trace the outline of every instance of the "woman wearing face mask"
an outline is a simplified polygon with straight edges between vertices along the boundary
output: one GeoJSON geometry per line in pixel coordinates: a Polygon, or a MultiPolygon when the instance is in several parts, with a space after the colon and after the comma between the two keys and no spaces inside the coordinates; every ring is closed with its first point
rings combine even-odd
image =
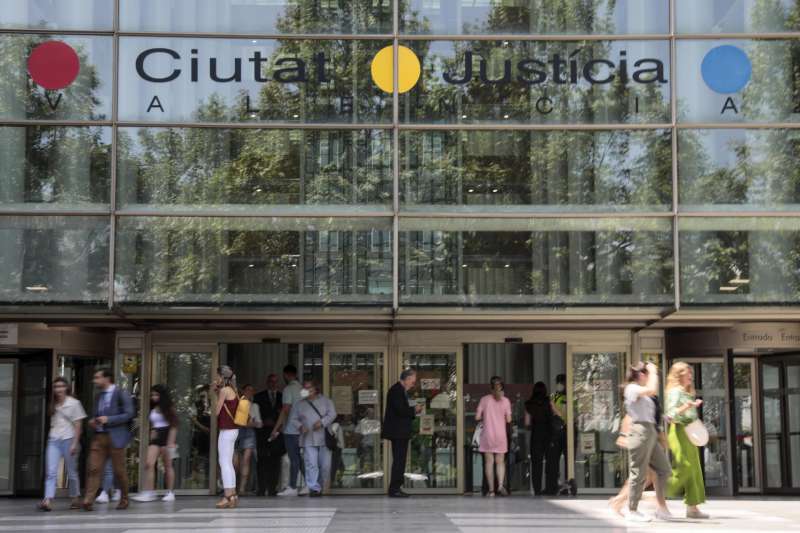
{"type": "Polygon", "coordinates": [[[60,459],[64,458],[69,482],[69,493],[72,498],[71,509],[80,509],[81,505],[80,494],[80,484],[76,461],[80,449],[79,445],[83,420],[87,417],[80,401],[71,395],[69,384],[65,378],[57,376],[52,385],[52,401],[50,407],[50,427],[46,450],[46,471],[45,494],[38,507],[42,511],[52,511],[51,502],[55,496],[56,488],[56,481],[60,459]]]}
{"type": "Polygon", "coordinates": [[[505,455],[508,450],[508,441],[506,427],[511,421],[511,403],[504,395],[504,384],[502,378],[494,375],[490,380],[491,392],[480,400],[475,417],[476,422],[483,422],[483,430],[480,436],[480,443],[479,450],[484,456],[484,465],[489,497],[495,497],[495,468],[497,476],[497,485],[500,495],[506,496],[508,493],[505,487],[505,455]]]}
{"type": "Polygon", "coordinates": [[[237,396],[236,377],[232,369],[227,364],[218,368],[218,374],[213,385],[212,390],[217,396],[215,407],[215,414],[218,418],[218,460],[223,484],[224,496],[216,505],[217,508],[235,508],[238,504],[238,497],[236,493],[236,475],[233,463],[233,457],[239,430],[234,420],[239,400],[237,396]]]}
{"type": "Polygon", "coordinates": [[[144,490],[132,498],[136,501],[143,502],[154,501],[157,497],[154,489],[155,485],[155,475],[158,458],[161,457],[165,473],[165,485],[168,493],[161,500],[169,503],[175,500],[173,489],[175,476],[173,465],[173,459],[176,448],[176,442],[178,423],[178,418],[168,389],[163,385],[157,384],[152,387],[150,393],[150,401],[151,409],[149,414],[150,430],[149,444],[146,459],[146,473],[143,485],[144,490]]]}

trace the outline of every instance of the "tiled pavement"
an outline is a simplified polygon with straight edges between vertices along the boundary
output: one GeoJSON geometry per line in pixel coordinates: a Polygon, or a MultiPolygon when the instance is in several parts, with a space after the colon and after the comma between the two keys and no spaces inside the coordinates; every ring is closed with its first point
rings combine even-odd
{"type": "MultiPolygon", "coordinates": [[[[143,504],[132,503],[128,511],[115,511],[112,506],[97,505],[94,513],[65,510],[68,500],[56,501],[57,512],[45,513],[34,511],[35,501],[24,499],[0,499],[0,533],[31,531],[77,531],[119,533],[257,533],[360,533],[383,531],[418,533],[520,533],[532,531],[563,533],[605,531],[610,532],[671,531],[693,533],[751,533],[769,531],[800,533],[800,498],[762,498],[714,499],[702,508],[712,516],[710,520],[680,520],[645,524],[629,524],[607,512],[605,498],[591,497],[545,499],[516,496],[509,498],[486,499],[475,496],[419,496],[404,500],[372,496],[333,496],[320,499],[297,498],[281,499],[243,498],[237,510],[216,510],[213,505],[216,499],[205,497],[181,497],[173,504],[158,502],[143,504]]],[[[683,513],[683,505],[673,500],[669,505],[676,517],[683,513]]],[[[642,502],[642,510],[648,511],[647,502],[642,502]]]]}

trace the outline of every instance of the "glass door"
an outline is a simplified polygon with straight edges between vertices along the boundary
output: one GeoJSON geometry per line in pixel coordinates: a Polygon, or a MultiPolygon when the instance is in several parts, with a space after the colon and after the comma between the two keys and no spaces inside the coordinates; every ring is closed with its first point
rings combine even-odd
{"type": "MultiPolygon", "coordinates": [[[[212,416],[212,397],[209,390],[213,375],[216,353],[211,350],[182,350],[171,347],[163,349],[156,349],[152,374],[152,384],[163,384],[169,389],[178,415],[179,423],[177,435],[177,456],[174,465],[176,475],[175,488],[179,490],[196,490],[206,493],[214,488],[212,484],[216,478],[216,468],[210,468],[215,464],[216,450],[214,435],[216,424],[212,416]]],[[[143,391],[143,416],[148,432],[149,391],[143,391]]]]}
{"type": "Polygon", "coordinates": [[[332,460],[330,488],[335,491],[350,492],[368,492],[383,493],[386,480],[384,462],[384,445],[380,435],[384,392],[384,354],[382,350],[375,350],[326,348],[325,365],[326,371],[324,389],[335,405],[339,427],[338,436],[340,447],[334,454],[332,460]]]}
{"type": "Polygon", "coordinates": [[[405,488],[410,492],[429,490],[439,492],[460,492],[464,490],[458,472],[463,462],[462,451],[463,447],[461,426],[459,355],[458,351],[448,352],[424,351],[404,351],[401,360],[403,368],[414,368],[417,372],[417,386],[409,392],[409,397],[424,407],[415,420],[407,460],[405,488]]]}
{"type": "Polygon", "coordinates": [[[800,492],[800,362],[796,356],[782,358],[771,358],[763,360],[761,365],[763,421],[764,425],[763,441],[764,453],[765,489],[771,492],[787,492],[796,493],[800,492]]]}
{"type": "Polygon", "coordinates": [[[586,351],[576,348],[571,351],[571,374],[567,382],[568,398],[572,405],[572,434],[569,440],[573,447],[574,465],[574,477],[580,492],[611,492],[621,486],[627,474],[627,458],[615,444],[623,414],[622,387],[626,365],[626,351],[586,351]]]}
{"type": "Polygon", "coordinates": [[[0,494],[13,494],[14,436],[15,418],[16,374],[17,364],[15,360],[0,360],[0,494]]]}
{"type": "Polygon", "coordinates": [[[739,492],[756,492],[759,488],[758,461],[760,444],[754,436],[758,434],[755,426],[757,417],[754,405],[754,399],[755,359],[734,359],[734,398],[735,433],[734,437],[736,458],[735,467],[735,476],[739,492]]]}

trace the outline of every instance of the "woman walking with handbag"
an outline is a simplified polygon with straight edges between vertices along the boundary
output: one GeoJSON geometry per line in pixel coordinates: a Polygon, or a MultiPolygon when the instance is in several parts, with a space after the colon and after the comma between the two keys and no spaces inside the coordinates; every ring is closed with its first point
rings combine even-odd
{"type": "Polygon", "coordinates": [[[224,492],[223,498],[216,504],[216,508],[235,508],[238,504],[238,497],[236,493],[236,475],[233,463],[233,457],[239,430],[235,420],[239,401],[236,390],[236,378],[232,369],[225,364],[217,370],[218,375],[213,384],[212,390],[217,396],[215,412],[218,419],[218,461],[221,473],[224,492]]]}
{"type": "Polygon", "coordinates": [[[631,418],[631,425],[627,440],[629,455],[629,488],[627,520],[635,522],[647,522],[652,519],[638,511],[638,506],[646,481],[648,465],[656,472],[655,490],[659,504],[655,516],[659,519],[669,521],[672,517],[664,502],[666,484],[671,472],[671,466],[664,450],[658,442],[657,406],[653,398],[657,396],[659,388],[657,367],[651,363],[638,363],[629,369],[624,394],[626,412],[631,418]]]}
{"type": "Polygon", "coordinates": [[[704,483],[698,448],[690,440],[685,427],[698,420],[697,408],[702,405],[702,400],[696,399],[693,383],[693,375],[691,367],[687,363],[679,362],[672,365],[667,379],[666,390],[666,414],[671,420],[668,433],[668,444],[673,457],[672,476],[668,485],[668,494],[674,498],[683,494],[686,507],[686,517],[694,519],[709,519],[708,515],[700,511],[697,506],[705,501],[704,483]]]}
{"type": "Polygon", "coordinates": [[[149,414],[150,434],[146,458],[146,472],[142,491],[131,499],[140,502],[150,502],[156,500],[155,485],[156,470],[158,458],[162,458],[165,474],[165,487],[168,493],[161,499],[166,502],[175,501],[174,490],[175,475],[173,465],[173,461],[176,445],[178,418],[168,390],[164,385],[156,384],[150,390],[150,401],[151,409],[149,414]]]}
{"type": "Polygon", "coordinates": [[[52,511],[51,502],[55,498],[57,473],[60,460],[62,457],[66,466],[69,483],[69,493],[72,500],[70,509],[81,509],[79,476],[77,468],[77,458],[80,448],[80,440],[83,421],[87,416],[81,402],[72,396],[69,384],[65,378],[58,377],[53,380],[52,389],[52,399],[50,409],[50,427],[46,450],[46,470],[45,493],[44,498],[37,507],[42,511],[52,511]]]}

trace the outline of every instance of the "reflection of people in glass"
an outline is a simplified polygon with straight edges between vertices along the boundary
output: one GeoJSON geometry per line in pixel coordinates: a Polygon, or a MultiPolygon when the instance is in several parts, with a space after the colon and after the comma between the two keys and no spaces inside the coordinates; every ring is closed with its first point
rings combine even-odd
{"type": "Polygon", "coordinates": [[[628,437],[630,490],[629,494],[627,519],[634,522],[647,522],[652,519],[638,511],[638,506],[645,484],[648,464],[655,470],[657,477],[655,485],[658,507],[655,515],[657,519],[668,520],[672,519],[664,499],[667,481],[671,473],[671,467],[664,450],[658,443],[658,435],[656,415],[656,404],[653,399],[659,392],[657,367],[651,363],[639,363],[630,368],[624,394],[626,411],[630,415],[632,424],[628,437]]]}
{"type": "Polygon", "coordinates": [[[374,472],[376,465],[376,460],[375,451],[378,444],[378,438],[380,430],[380,422],[375,419],[375,411],[374,407],[371,406],[359,409],[359,418],[354,430],[354,432],[359,438],[357,451],[358,451],[359,472],[363,474],[374,472]]]}
{"type": "Polygon", "coordinates": [[[546,384],[540,381],[534,384],[531,396],[525,404],[525,423],[531,430],[530,445],[532,487],[535,495],[542,495],[542,479],[543,461],[547,458],[546,470],[545,494],[556,494],[558,486],[558,459],[556,455],[548,452],[551,447],[554,434],[554,409],[549,399],[546,384]]]}
{"type": "Polygon", "coordinates": [[[192,455],[194,468],[199,467],[202,479],[207,479],[208,475],[210,444],[210,417],[209,384],[202,384],[195,388],[196,399],[194,402],[195,413],[191,419],[192,424],[191,428],[192,432],[192,455]]]}
{"type": "Polygon", "coordinates": [[[702,405],[702,400],[695,398],[692,367],[683,362],[673,364],[667,377],[666,390],[666,407],[665,412],[670,421],[668,436],[668,441],[673,460],[672,476],[668,488],[669,495],[675,497],[683,493],[686,506],[686,518],[705,519],[710,517],[698,509],[697,505],[705,502],[704,482],[698,449],[689,439],[685,429],[686,425],[698,420],[697,408],[702,405]]]}
{"type": "Polygon", "coordinates": [[[503,380],[498,376],[493,376],[490,380],[491,392],[480,400],[475,417],[475,421],[483,423],[483,429],[481,433],[479,451],[484,454],[484,467],[488,488],[488,495],[492,498],[495,494],[495,470],[497,475],[497,485],[500,495],[509,495],[505,485],[505,475],[506,471],[505,456],[508,450],[507,424],[511,424],[511,405],[509,399],[505,397],[503,380]]]}
{"type": "Polygon", "coordinates": [[[548,478],[546,485],[545,494],[556,495],[559,490],[560,471],[562,462],[562,456],[566,460],[567,445],[566,406],[566,374],[559,374],[556,378],[555,392],[551,396],[551,405],[555,416],[553,420],[553,432],[547,460],[548,463],[546,476],[555,476],[552,481],[548,478]],[[551,472],[550,468],[554,468],[551,472]]]}
{"type": "Polygon", "coordinates": [[[149,444],[147,449],[145,477],[142,491],[132,499],[141,502],[148,502],[156,500],[154,487],[157,462],[158,458],[162,458],[165,474],[165,485],[168,492],[162,499],[167,502],[175,500],[174,491],[175,474],[173,466],[173,460],[176,447],[176,442],[178,423],[178,417],[168,389],[163,385],[158,384],[151,387],[150,401],[151,409],[149,414],[150,428],[149,444]]]}
{"type": "Polygon", "coordinates": [[[261,418],[259,405],[253,401],[255,391],[253,385],[247,384],[241,388],[242,395],[251,402],[249,414],[248,426],[239,429],[239,433],[236,443],[236,453],[234,456],[234,465],[239,475],[239,494],[245,494],[250,473],[254,453],[257,445],[256,432],[256,428],[261,428],[263,424],[261,418]]]}

